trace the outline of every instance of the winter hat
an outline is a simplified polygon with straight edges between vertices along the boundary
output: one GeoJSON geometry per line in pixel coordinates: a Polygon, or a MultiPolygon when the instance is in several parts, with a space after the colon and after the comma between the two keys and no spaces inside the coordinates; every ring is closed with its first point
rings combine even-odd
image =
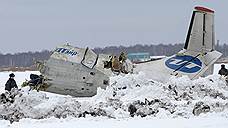
{"type": "Polygon", "coordinates": [[[16,76],[12,73],[8,76],[13,77],[14,77],[16,76]]]}

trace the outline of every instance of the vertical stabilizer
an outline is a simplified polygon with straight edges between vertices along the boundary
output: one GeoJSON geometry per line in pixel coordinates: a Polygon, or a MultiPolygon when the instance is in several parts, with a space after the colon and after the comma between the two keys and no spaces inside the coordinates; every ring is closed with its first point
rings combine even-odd
{"type": "Polygon", "coordinates": [[[195,9],[193,12],[189,28],[185,44],[184,49],[195,52],[203,52],[201,53],[209,52],[214,50],[214,45],[215,41],[214,34],[214,11],[210,9],[203,7],[195,7],[195,9]]]}
{"type": "Polygon", "coordinates": [[[203,7],[198,7],[195,7],[192,16],[185,44],[184,49],[172,56],[153,62],[146,64],[150,68],[142,68],[143,66],[146,67],[145,65],[143,65],[138,69],[144,69],[147,75],[156,80],[163,81],[167,80],[172,76],[180,76],[187,75],[190,79],[194,79],[200,77],[198,76],[203,76],[208,75],[212,73],[213,65],[218,59],[222,54],[214,49],[215,38],[214,33],[214,11],[210,9],[203,7]]]}

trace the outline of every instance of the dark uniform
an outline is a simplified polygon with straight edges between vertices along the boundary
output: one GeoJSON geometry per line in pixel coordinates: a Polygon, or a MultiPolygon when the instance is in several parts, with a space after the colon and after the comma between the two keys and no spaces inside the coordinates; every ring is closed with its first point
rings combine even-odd
{"type": "Polygon", "coordinates": [[[125,62],[127,58],[126,57],[125,53],[123,52],[122,51],[119,57],[119,61],[121,62],[125,62]]]}
{"type": "Polygon", "coordinates": [[[228,76],[228,71],[225,67],[225,65],[221,65],[221,69],[220,69],[218,74],[226,76],[228,76]]]}
{"type": "Polygon", "coordinates": [[[30,79],[32,79],[28,82],[32,84],[29,84],[35,86],[42,83],[42,76],[40,75],[41,76],[34,74],[30,74],[30,79]]]}
{"type": "Polygon", "coordinates": [[[12,88],[18,88],[18,87],[15,80],[14,79],[15,75],[12,73],[8,76],[10,76],[9,80],[6,82],[5,86],[5,90],[10,91],[11,91],[12,88]]]}

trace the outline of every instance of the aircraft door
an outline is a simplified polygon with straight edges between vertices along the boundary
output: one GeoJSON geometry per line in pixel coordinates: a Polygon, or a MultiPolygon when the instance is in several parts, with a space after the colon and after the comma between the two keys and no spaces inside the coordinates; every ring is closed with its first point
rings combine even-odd
{"type": "Polygon", "coordinates": [[[93,51],[88,48],[86,48],[83,58],[81,62],[81,64],[91,69],[96,65],[98,59],[98,55],[93,52],[93,51]]]}

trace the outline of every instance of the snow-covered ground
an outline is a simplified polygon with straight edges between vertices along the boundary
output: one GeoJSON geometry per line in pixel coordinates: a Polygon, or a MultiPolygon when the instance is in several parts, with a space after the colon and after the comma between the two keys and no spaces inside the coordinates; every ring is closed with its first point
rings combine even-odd
{"type": "MultiPolygon", "coordinates": [[[[23,91],[20,96],[16,96],[14,103],[0,104],[0,128],[16,127],[14,128],[23,127],[28,128],[35,127],[54,127],[58,128],[73,127],[102,127],[106,128],[129,127],[135,128],[142,127],[157,127],[161,128],[165,127],[174,128],[227,128],[228,124],[228,87],[223,79],[216,75],[221,65],[215,65],[214,74],[205,78],[200,78],[196,80],[191,80],[186,76],[179,78],[172,78],[165,84],[160,83],[147,78],[143,72],[121,76],[122,75],[111,77],[111,85],[106,90],[98,89],[98,93],[96,96],[89,98],[73,98],[70,96],[63,96],[44,92],[28,91],[28,88],[22,88],[23,91]],[[130,114],[129,109],[132,104],[137,110],[132,114],[130,114]],[[12,124],[7,120],[16,120],[12,124]]],[[[29,73],[39,73],[37,72],[15,72],[15,78],[19,86],[24,80],[29,78],[29,73]]],[[[4,85],[8,78],[9,72],[0,72],[0,93],[4,92],[4,85]]]]}
{"type": "Polygon", "coordinates": [[[51,118],[39,120],[29,119],[23,119],[19,122],[16,122],[12,124],[10,124],[6,121],[0,121],[0,124],[1,128],[54,128],[227,128],[228,124],[228,122],[227,118],[224,118],[215,116],[215,117],[206,118],[202,117],[199,117],[187,119],[180,118],[174,119],[156,119],[134,118],[121,120],[111,119],[101,118],[97,119],[93,118],[72,118],[70,117],[66,119],[61,119],[51,118]]]}
{"type": "MultiPolygon", "coordinates": [[[[26,79],[29,80],[29,77],[31,73],[37,74],[41,74],[37,71],[27,71],[25,72],[13,72],[14,73],[16,77],[15,78],[16,81],[18,85],[21,85],[26,79]]],[[[0,93],[4,92],[4,87],[6,86],[4,86],[6,82],[9,78],[9,74],[12,73],[12,72],[0,72],[0,93]]]]}

